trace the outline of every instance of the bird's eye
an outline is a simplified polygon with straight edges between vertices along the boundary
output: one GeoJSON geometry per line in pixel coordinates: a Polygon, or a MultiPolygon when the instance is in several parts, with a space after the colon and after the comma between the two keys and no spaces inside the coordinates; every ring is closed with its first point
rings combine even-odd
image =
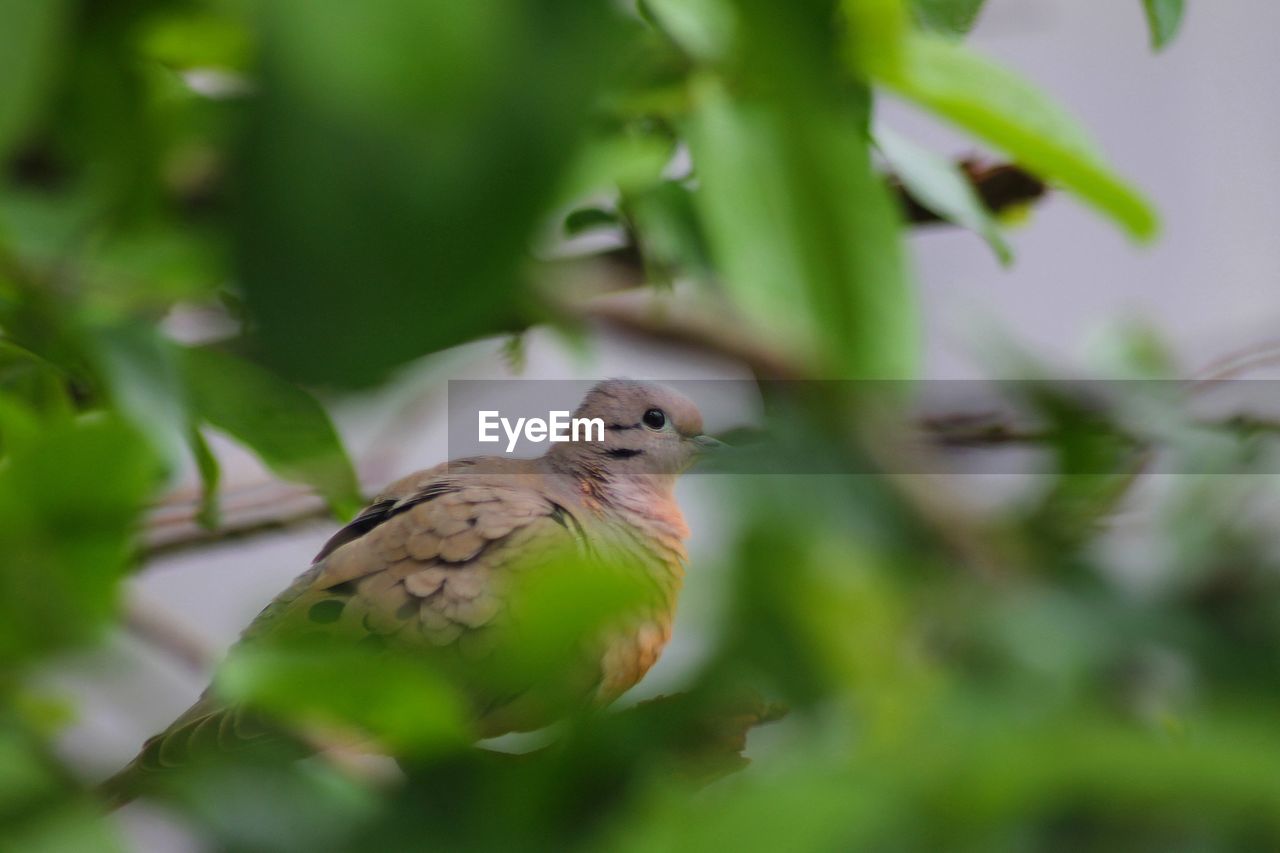
{"type": "Polygon", "coordinates": [[[642,419],[645,426],[655,430],[662,429],[666,423],[666,415],[662,410],[655,408],[651,408],[645,412],[642,419]]]}

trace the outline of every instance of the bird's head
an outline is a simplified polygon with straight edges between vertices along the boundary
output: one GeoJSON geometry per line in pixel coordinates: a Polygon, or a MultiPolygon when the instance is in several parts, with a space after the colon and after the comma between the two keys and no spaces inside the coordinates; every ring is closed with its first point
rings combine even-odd
{"type": "Polygon", "coordinates": [[[558,445],[551,451],[564,461],[615,474],[646,474],[672,476],[686,470],[701,453],[720,444],[717,440],[704,434],[702,417],[696,405],[682,394],[659,384],[623,379],[611,379],[600,382],[590,390],[574,413],[575,418],[600,419],[604,424],[603,441],[579,441],[558,445]]]}

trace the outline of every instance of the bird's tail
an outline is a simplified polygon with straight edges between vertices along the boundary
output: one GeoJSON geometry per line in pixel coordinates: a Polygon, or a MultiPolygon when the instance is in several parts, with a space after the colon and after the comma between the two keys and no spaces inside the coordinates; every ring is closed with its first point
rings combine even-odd
{"type": "Polygon", "coordinates": [[[138,755],[126,766],[95,788],[101,802],[110,810],[118,809],[145,793],[168,772],[200,762],[252,749],[273,749],[279,754],[301,757],[315,750],[241,707],[220,707],[206,694],[163,732],[147,740],[138,755]]]}
{"type": "Polygon", "coordinates": [[[141,771],[139,765],[140,755],[115,774],[97,785],[94,789],[95,796],[108,812],[112,812],[126,805],[139,796],[141,789],[140,779],[141,771]]]}

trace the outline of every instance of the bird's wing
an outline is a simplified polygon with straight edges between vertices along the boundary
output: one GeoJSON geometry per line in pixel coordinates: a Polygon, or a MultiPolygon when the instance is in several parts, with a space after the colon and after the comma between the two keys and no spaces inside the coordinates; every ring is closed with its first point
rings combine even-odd
{"type": "MultiPolygon", "coordinates": [[[[464,660],[483,656],[493,646],[505,609],[504,590],[515,565],[559,548],[586,548],[581,526],[566,509],[541,492],[533,475],[449,476],[442,466],[401,481],[401,488],[379,498],[324,546],[314,564],[264,609],[242,635],[232,653],[265,640],[319,632],[376,647],[389,643],[453,649],[464,660]]],[[[151,738],[126,773],[183,764],[195,747],[229,751],[278,734],[241,708],[228,707],[208,691],[162,734],[151,738]]],[[[491,713],[515,696],[473,696],[479,714],[491,713]]]]}
{"type": "MultiPolygon", "coordinates": [[[[527,476],[472,478],[437,477],[406,496],[376,503],[323,548],[316,574],[285,608],[296,618],[304,609],[308,625],[362,638],[374,637],[412,645],[420,641],[436,646],[475,647],[503,610],[510,571],[515,564],[561,548],[586,547],[581,528],[570,513],[536,487],[537,481],[527,476]]],[[[269,629],[280,617],[266,611],[246,633],[246,639],[269,629]]]]}

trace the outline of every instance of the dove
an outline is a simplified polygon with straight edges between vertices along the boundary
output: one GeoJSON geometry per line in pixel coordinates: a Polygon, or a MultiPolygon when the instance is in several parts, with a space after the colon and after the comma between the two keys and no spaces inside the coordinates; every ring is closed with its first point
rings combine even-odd
{"type": "MultiPolygon", "coordinates": [[[[537,729],[554,722],[565,706],[548,697],[565,694],[584,707],[605,707],[638,682],[656,661],[668,641],[687,559],[685,544],[689,531],[674,496],[675,478],[718,441],[703,434],[702,416],[692,401],[664,385],[614,378],[593,386],[573,415],[604,421],[604,439],[555,443],[539,458],[476,457],[449,462],[410,475],[388,486],[356,518],[327,540],[312,564],[245,629],[229,655],[291,631],[319,632],[344,642],[455,656],[464,662],[502,654],[501,632],[519,629],[519,574],[537,570],[539,556],[569,551],[604,561],[638,581],[652,594],[597,636],[584,639],[573,677],[549,690],[532,683],[492,696],[480,685],[471,698],[476,738],[537,729]]],[[[115,806],[135,796],[142,775],[186,762],[196,745],[227,750],[264,736],[269,729],[245,709],[225,704],[211,687],[167,729],[147,741],[134,761],[99,788],[115,806]]]]}

